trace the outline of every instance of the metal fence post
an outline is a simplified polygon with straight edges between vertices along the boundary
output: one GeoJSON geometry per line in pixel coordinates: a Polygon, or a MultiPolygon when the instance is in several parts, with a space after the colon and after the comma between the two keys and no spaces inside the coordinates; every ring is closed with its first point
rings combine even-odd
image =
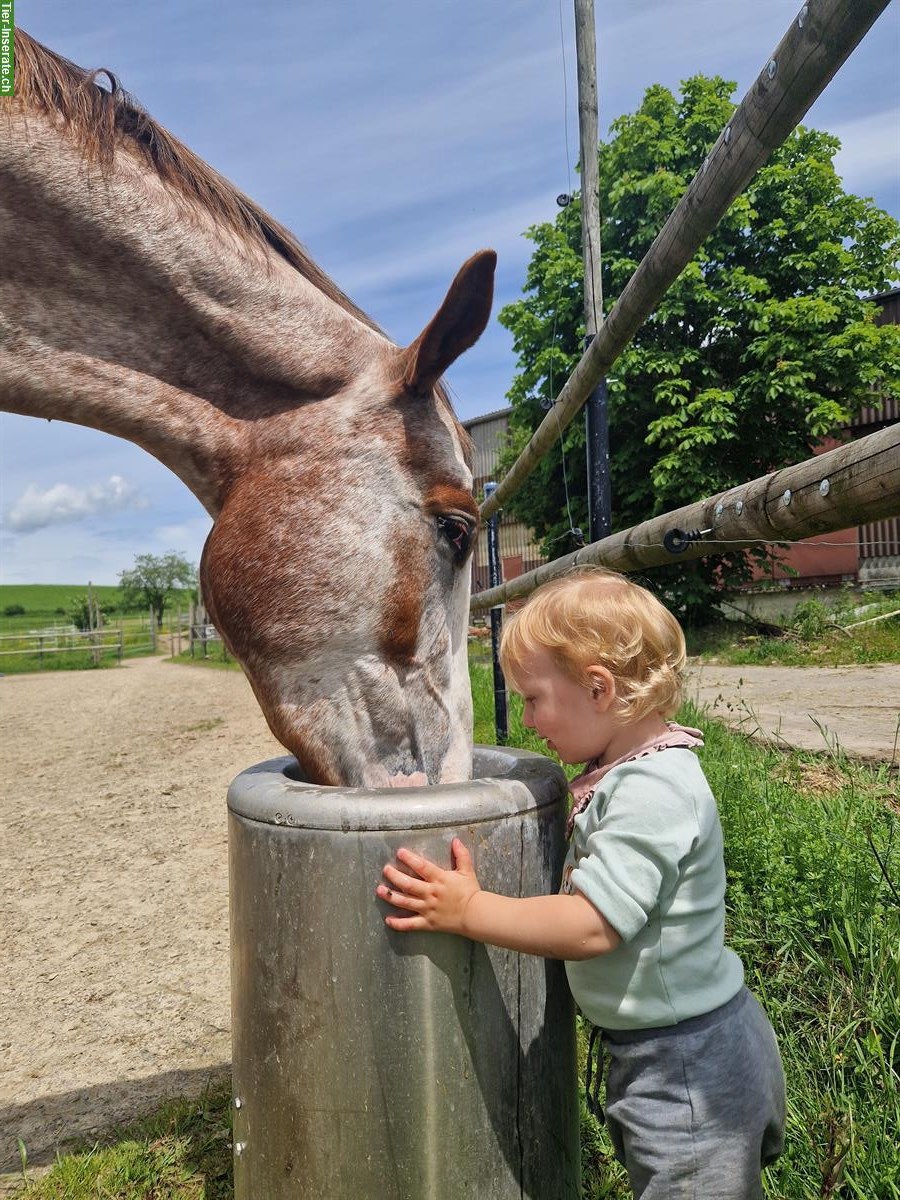
{"type": "MultiPolygon", "coordinates": [[[[496,606],[490,610],[495,719],[497,743],[504,746],[508,739],[508,712],[506,687],[500,663],[499,651],[502,628],[502,606],[496,606]]],[[[489,577],[491,587],[499,586],[503,581],[502,560],[499,541],[499,513],[494,513],[487,522],[489,577]]],[[[496,490],[497,482],[489,482],[484,485],[484,495],[486,500],[496,490]]]]}

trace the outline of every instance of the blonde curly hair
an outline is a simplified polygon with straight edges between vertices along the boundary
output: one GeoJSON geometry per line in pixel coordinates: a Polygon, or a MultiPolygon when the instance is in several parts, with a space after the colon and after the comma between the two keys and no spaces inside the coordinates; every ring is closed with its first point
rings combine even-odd
{"type": "Polygon", "coordinates": [[[654,712],[670,717],[678,709],[681,699],[686,653],[684,635],[677,620],[652,593],[620,573],[600,567],[581,567],[538,588],[522,608],[509,619],[503,631],[500,654],[504,674],[514,687],[525,658],[537,650],[547,651],[561,671],[590,690],[593,685],[587,669],[598,664],[609,670],[616,682],[620,713],[628,723],[654,712]]]}

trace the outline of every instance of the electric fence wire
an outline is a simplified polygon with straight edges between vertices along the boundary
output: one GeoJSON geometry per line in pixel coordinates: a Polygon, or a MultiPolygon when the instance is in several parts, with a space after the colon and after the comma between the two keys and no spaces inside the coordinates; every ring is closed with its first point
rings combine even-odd
{"type": "MultiPolygon", "coordinates": [[[[717,546],[734,545],[747,547],[753,545],[790,546],[799,545],[811,545],[816,547],[857,548],[879,546],[890,546],[895,544],[890,540],[842,541],[838,542],[812,541],[814,534],[802,539],[772,538],[734,539],[720,538],[713,536],[694,539],[693,544],[702,544],[709,543],[717,546]]],[[[628,548],[665,548],[665,542],[639,542],[629,540],[626,544],[628,548]]],[[[615,533],[609,537],[616,537],[615,533]]]]}
{"type": "MultiPolygon", "coordinates": [[[[851,549],[870,548],[882,546],[892,546],[893,542],[885,539],[867,540],[851,540],[838,542],[818,541],[811,543],[810,538],[816,535],[810,535],[810,537],[801,539],[739,539],[707,538],[695,539],[698,544],[708,542],[718,547],[732,545],[739,546],[747,549],[756,546],[790,547],[796,545],[814,545],[818,547],[827,547],[851,549]]],[[[641,542],[629,540],[626,544],[627,549],[650,549],[667,548],[662,541],[641,542]]],[[[644,564],[648,570],[664,563],[644,564]]],[[[678,561],[678,554],[671,554],[672,562],[678,561]]],[[[571,569],[585,563],[578,564],[577,557],[571,569]]],[[[477,600],[480,593],[474,593],[472,599],[477,600]]],[[[590,549],[590,546],[582,546],[577,549],[590,549]]],[[[518,580],[512,579],[509,584],[515,584],[518,580]]],[[[777,559],[773,565],[779,565],[777,559]]],[[[551,564],[540,564],[545,567],[551,564]]],[[[507,601],[500,601],[504,605],[507,601]]]]}

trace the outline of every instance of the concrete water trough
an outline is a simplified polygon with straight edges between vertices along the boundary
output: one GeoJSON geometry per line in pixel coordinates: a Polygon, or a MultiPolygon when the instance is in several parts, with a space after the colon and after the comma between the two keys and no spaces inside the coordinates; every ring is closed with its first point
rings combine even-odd
{"type": "Polygon", "coordinates": [[[302,781],[292,758],[277,758],[241,773],[229,789],[233,1039],[235,1200],[457,1200],[573,1200],[580,1195],[578,1107],[573,1007],[562,963],[487,947],[453,935],[391,932],[382,921],[388,908],[373,896],[383,865],[403,844],[449,866],[451,837],[457,833],[472,850],[481,886],[518,896],[556,891],[564,855],[565,777],[556,763],[526,751],[476,746],[474,779],[467,783],[397,790],[328,789],[302,781]]]}

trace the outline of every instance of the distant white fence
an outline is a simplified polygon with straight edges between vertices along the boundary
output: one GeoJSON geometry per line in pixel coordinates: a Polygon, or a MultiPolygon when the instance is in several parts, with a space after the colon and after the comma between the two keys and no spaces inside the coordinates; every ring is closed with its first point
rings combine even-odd
{"type": "MultiPolygon", "coordinates": [[[[30,656],[37,656],[42,665],[46,656],[84,652],[92,654],[95,662],[99,662],[105,655],[113,655],[121,662],[125,652],[123,631],[113,629],[102,631],[84,632],[68,627],[50,627],[41,631],[31,631],[21,634],[0,635],[0,658],[30,656]],[[15,648],[8,644],[15,642],[15,648]]],[[[128,652],[149,647],[128,645],[128,652]]]]}

